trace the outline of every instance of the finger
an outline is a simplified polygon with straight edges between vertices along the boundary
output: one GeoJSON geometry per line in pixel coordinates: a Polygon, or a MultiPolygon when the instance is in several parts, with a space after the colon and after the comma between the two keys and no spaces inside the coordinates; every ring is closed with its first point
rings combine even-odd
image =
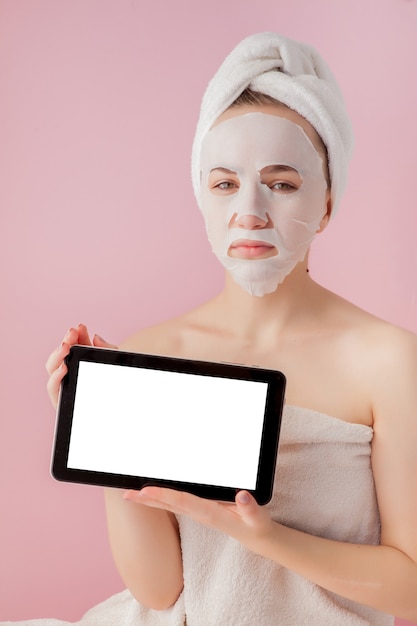
{"type": "Polygon", "coordinates": [[[271,525],[272,521],[269,512],[264,507],[260,506],[249,492],[244,490],[238,492],[235,499],[237,511],[241,519],[244,521],[245,525],[253,530],[257,533],[262,533],[267,532],[271,525]]]}
{"type": "Polygon", "coordinates": [[[48,358],[45,366],[48,373],[50,375],[60,366],[64,359],[69,353],[70,345],[64,341],[63,341],[58,348],[51,353],[48,358]]]}
{"type": "Polygon", "coordinates": [[[145,487],[140,491],[130,491],[125,494],[125,498],[151,507],[165,510],[178,515],[186,515],[198,522],[208,526],[217,528],[220,530],[228,529],[231,519],[235,518],[233,510],[218,501],[202,498],[187,492],[179,491],[171,489],[154,487],[145,487]]]}
{"type": "Polygon", "coordinates": [[[145,501],[150,503],[171,504],[175,501],[178,492],[172,490],[159,487],[144,486],[141,490],[126,490],[124,493],[124,498],[132,501],[145,503],[145,501]]]}
{"type": "Polygon", "coordinates": [[[111,349],[118,349],[118,346],[109,343],[100,336],[96,334],[95,334],[93,338],[93,344],[95,347],[99,347],[111,349]]]}
{"type": "Polygon", "coordinates": [[[189,515],[199,509],[202,499],[186,492],[182,492],[167,488],[146,486],[140,491],[129,490],[124,493],[124,498],[156,508],[160,508],[166,510],[176,513],[188,514],[189,515]]]}
{"type": "Polygon", "coordinates": [[[77,342],[79,345],[92,346],[93,344],[90,338],[86,325],[79,323],[76,329],[77,334],[78,332],[78,337],[77,342]]]}
{"type": "Polygon", "coordinates": [[[48,373],[50,374],[58,367],[65,356],[67,356],[69,349],[64,347],[66,346],[69,347],[78,343],[78,332],[75,328],[71,327],[67,332],[64,337],[62,343],[51,354],[48,358],[45,366],[48,373]]]}
{"type": "Polygon", "coordinates": [[[60,386],[63,378],[67,372],[67,366],[63,362],[51,375],[48,381],[47,385],[47,389],[49,397],[55,409],[57,408],[60,386]]]}
{"type": "Polygon", "coordinates": [[[46,362],[46,369],[49,375],[58,367],[69,352],[69,347],[77,344],[82,345],[92,345],[87,328],[84,324],[79,324],[76,328],[72,327],[68,330],[64,337],[62,342],[58,348],[51,353],[46,362]]]}
{"type": "Polygon", "coordinates": [[[250,521],[254,518],[256,519],[258,516],[258,512],[259,506],[256,501],[253,497],[248,491],[242,490],[237,493],[235,500],[237,508],[243,519],[250,521]]]}
{"type": "Polygon", "coordinates": [[[77,328],[72,327],[71,326],[63,338],[63,342],[66,343],[71,346],[77,344],[79,341],[79,333],[77,328]]]}

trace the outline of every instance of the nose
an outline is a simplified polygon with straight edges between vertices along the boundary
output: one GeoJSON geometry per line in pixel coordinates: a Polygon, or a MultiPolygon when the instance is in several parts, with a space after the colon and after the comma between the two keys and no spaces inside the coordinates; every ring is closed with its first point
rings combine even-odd
{"type": "Polygon", "coordinates": [[[229,227],[239,228],[251,230],[262,229],[269,225],[270,219],[266,211],[266,200],[262,189],[258,181],[251,181],[243,183],[238,193],[235,198],[235,212],[230,220],[229,227]]]}
{"type": "Polygon", "coordinates": [[[249,230],[264,229],[267,225],[269,220],[265,219],[258,215],[252,214],[235,214],[231,220],[230,227],[241,228],[249,230]]]}

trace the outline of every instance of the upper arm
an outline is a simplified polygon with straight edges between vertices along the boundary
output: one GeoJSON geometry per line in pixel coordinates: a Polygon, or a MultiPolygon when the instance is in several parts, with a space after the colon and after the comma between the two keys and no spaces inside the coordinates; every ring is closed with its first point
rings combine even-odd
{"type": "Polygon", "coordinates": [[[381,520],[381,543],[395,547],[417,562],[417,379],[417,337],[409,333],[397,329],[389,333],[382,345],[375,351],[375,368],[372,373],[374,426],[374,436],[372,446],[372,465],[381,520]]]}

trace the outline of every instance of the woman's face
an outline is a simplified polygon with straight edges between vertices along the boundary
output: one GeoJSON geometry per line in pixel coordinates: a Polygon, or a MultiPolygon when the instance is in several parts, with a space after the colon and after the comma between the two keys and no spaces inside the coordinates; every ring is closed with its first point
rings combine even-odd
{"type": "Polygon", "coordinates": [[[262,296],[275,290],[299,261],[303,260],[316,233],[327,224],[329,196],[326,182],[324,161],[320,153],[320,140],[311,125],[292,110],[274,105],[261,105],[228,109],[219,119],[203,140],[201,155],[201,205],[212,250],[239,285],[252,295],[262,296]]]}

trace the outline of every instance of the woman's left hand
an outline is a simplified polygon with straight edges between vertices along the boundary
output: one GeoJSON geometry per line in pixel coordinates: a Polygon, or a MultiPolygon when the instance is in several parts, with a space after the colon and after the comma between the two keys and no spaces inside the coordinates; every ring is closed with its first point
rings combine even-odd
{"type": "Polygon", "coordinates": [[[129,490],[125,492],[124,497],[129,500],[149,506],[166,510],[178,515],[185,515],[200,523],[230,535],[252,551],[258,553],[264,553],[263,547],[271,536],[274,523],[267,509],[259,505],[250,493],[246,491],[237,492],[235,503],[222,502],[201,498],[192,494],[165,488],[147,486],[140,491],[129,490]]]}

